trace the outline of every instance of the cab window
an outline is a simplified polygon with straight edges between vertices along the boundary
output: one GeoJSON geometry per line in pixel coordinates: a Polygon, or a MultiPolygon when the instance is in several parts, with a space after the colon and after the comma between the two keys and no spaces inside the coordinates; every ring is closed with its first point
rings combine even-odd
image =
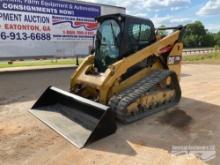
{"type": "Polygon", "coordinates": [[[131,24],[128,31],[129,32],[128,36],[130,41],[131,41],[131,43],[140,45],[145,44],[149,44],[151,40],[151,27],[149,25],[145,24],[131,24]]]}

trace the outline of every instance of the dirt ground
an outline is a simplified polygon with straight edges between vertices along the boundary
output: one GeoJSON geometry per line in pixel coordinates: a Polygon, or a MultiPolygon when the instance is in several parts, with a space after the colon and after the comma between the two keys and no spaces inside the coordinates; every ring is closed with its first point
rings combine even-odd
{"type": "Polygon", "coordinates": [[[173,156],[171,153],[172,147],[179,146],[215,146],[216,156],[217,157],[205,163],[217,165],[220,161],[218,155],[220,148],[220,127],[219,123],[220,117],[220,66],[216,65],[194,65],[188,64],[183,66],[183,72],[181,80],[181,84],[183,92],[183,97],[180,103],[173,111],[167,112],[163,112],[129,125],[123,125],[119,124],[117,132],[111,136],[98,141],[81,150],[78,149],[60,136],[29,113],[28,111],[35,101],[47,86],[51,84],[63,89],[68,90],[69,78],[73,69],[33,72],[28,72],[0,74],[0,164],[45,164],[49,165],[58,164],[66,165],[71,164],[99,164],[103,165],[114,164],[182,164],[203,164],[204,162],[192,155],[187,155],[173,156]]]}

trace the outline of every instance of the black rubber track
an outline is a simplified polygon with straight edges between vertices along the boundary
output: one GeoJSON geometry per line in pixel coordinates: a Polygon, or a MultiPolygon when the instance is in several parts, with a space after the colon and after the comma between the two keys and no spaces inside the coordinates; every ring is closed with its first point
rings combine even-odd
{"type": "Polygon", "coordinates": [[[151,75],[141,80],[136,83],[131,87],[125,90],[114,96],[110,99],[109,104],[112,110],[115,114],[117,119],[122,122],[125,123],[131,123],[158,112],[160,111],[169,109],[171,107],[177,105],[181,98],[181,91],[176,73],[168,70],[156,70],[151,73],[151,75]],[[159,83],[169,77],[171,77],[171,82],[172,82],[169,88],[175,90],[175,98],[174,98],[168,102],[162,104],[158,104],[155,106],[145,109],[141,108],[138,112],[134,114],[128,115],[127,111],[127,107],[132,103],[136,101],[139,98],[152,90],[153,91],[154,91],[154,87],[159,83]]]}

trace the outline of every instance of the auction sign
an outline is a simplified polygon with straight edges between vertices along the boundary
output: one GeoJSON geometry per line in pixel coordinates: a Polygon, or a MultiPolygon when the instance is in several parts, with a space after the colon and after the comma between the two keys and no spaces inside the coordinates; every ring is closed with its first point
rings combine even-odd
{"type": "Polygon", "coordinates": [[[0,41],[72,41],[87,40],[91,40],[95,34],[97,28],[97,24],[94,18],[101,15],[101,7],[93,5],[76,3],[67,2],[55,0],[0,0],[0,41]]]}

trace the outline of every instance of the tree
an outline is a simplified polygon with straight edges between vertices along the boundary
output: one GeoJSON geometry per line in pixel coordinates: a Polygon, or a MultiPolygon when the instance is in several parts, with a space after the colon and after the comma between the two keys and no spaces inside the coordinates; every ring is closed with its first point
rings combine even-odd
{"type": "Polygon", "coordinates": [[[204,25],[203,26],[202,22],[198,21],[194,21],[196,22],[187,25],[187,28],[186,35],[194,35],[203,36],[207,33],[206,32],[204,25]]]}
{"type": "Polygon", "coordinates": [[[211,47],[215,46],[216,42],[214,36],[214,34],[209,32],[209,33],[206,34],[202,39],[202,46],[205,47],[211,47]]]}
{"type": "Polygon", "coordinates": [[[220,46],[220,31],[214,35],[215,45],[220,46]]]}
{"type": "Polygon", "coordinates": [[[183,40],[183,42],[185,46],[185,47],[189,48],[198,47],[204,47],[206,42],[205,41],[206,31],[204,25],[199,21],[194,21],[196,22],[187,25],[186,30],[185,36],[183,40]]]}
{"type": "Polygon", "coordinates": [[[190,48],[197,47],[197,45],[198,45],[196,41],[198,40],[196,35],[186,35],[183,40],[184,45],[186,48],[190,48]]]}
{"type": "Polygon", "coordinates": [[[194,21],[196,22],[187,25],[186,30],[185,36],[183,40],[184,46],[187,48],[207,47],[214,47],[216,44],[220,46],[220,32],[216,33],[212,33],[207,31],[202,23],[203,22],[198,21],[194,21]]]}

